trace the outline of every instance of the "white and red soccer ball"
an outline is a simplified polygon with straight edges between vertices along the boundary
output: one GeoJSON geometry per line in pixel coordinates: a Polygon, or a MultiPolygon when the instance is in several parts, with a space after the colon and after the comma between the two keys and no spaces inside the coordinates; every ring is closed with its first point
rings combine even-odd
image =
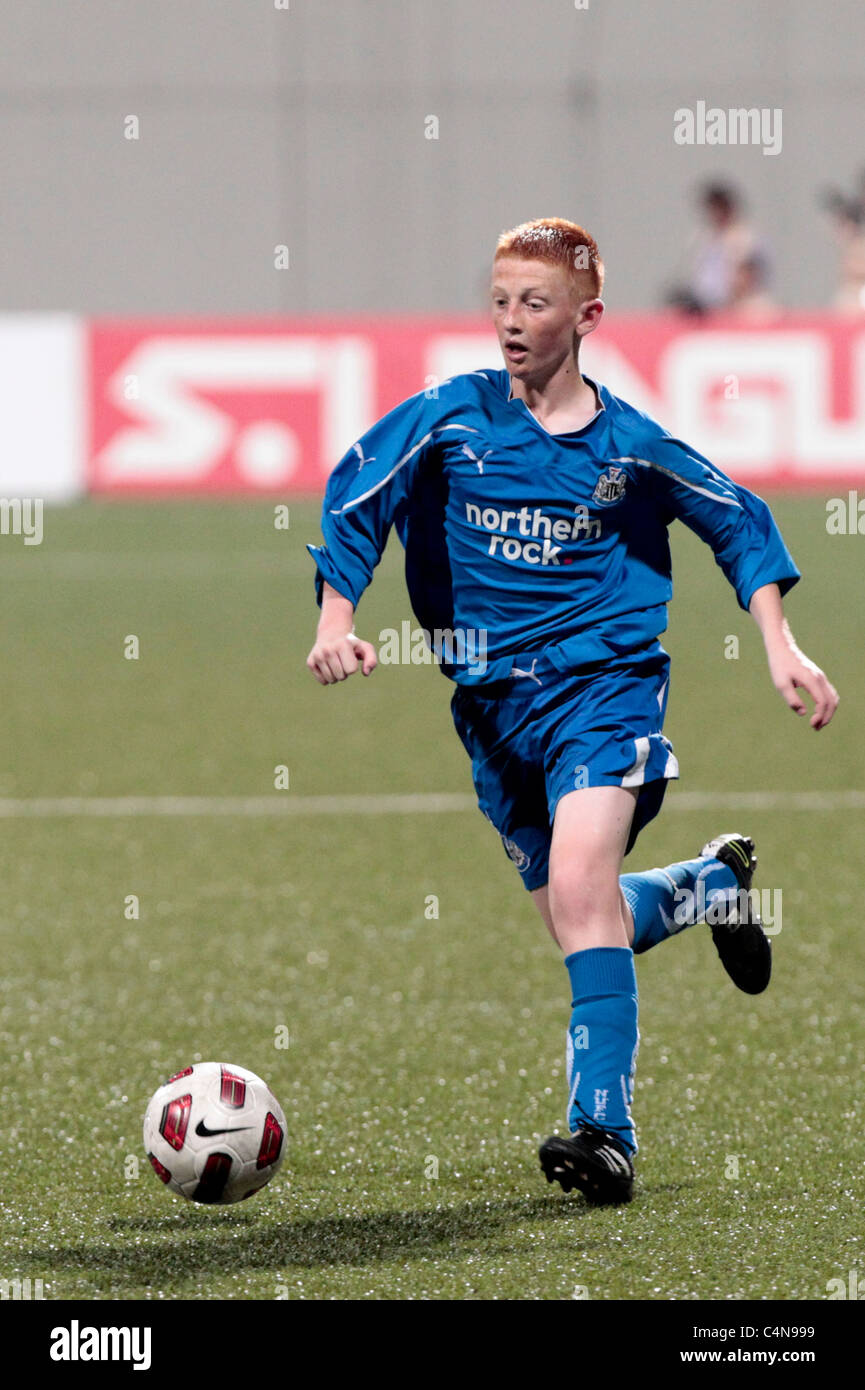
{"type": "Polygon", "coordinates": [[[211,1204],[229,1204],[249,1197],[268,1183],[284,1158],[286,1123],[281,1106],[264,1081],[252,1071],[228,1063],[206,1062],[190,1066],[172,1076],[151,1098],[144,1117],[143,1136],[145,1150],[157,1176],[171,1189],[193,1201],[211,1204]]]}

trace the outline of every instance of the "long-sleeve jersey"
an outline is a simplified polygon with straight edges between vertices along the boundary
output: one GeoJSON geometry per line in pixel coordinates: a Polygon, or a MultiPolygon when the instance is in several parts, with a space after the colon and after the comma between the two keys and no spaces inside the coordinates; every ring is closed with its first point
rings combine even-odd
{"type": "Polygon", "coordinates": [[[512,398],[507,371],[485,370],[453,377],[435,389],[413,395],[383,417],[350,448],[330,475],[321,515],[325,546],[308,546],[315,561],[318,602],[324,580],[356,606],[382,554],[392,525],[405,548],[407,585],[414,613],[426,632],[485,633],[485,663],[464,659],[458,642],[445,649],[444,673],[463,685],[505,678],[518,658],[545,651],[558,669],[568,670],[634,651],[655,640],[666,628],[666,607],[673,593],[667,526],[678,517],[707,543],[745,610],[757,588],[775,581],[783,594],[801,577],[765,503],[646,415],[593,382],[601,407],[582,429],[553,435],[543,427],[520,398],[512,398]]]}

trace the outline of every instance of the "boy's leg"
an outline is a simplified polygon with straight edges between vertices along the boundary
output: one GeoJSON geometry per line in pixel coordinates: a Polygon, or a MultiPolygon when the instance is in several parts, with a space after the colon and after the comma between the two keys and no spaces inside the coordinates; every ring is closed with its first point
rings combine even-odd
{"type": "Polygon", "coordinates": [[[757,865],[752,838],[738,833],[724,833],[703,846],[698,858],[620,877],[621,889],[632,919],[630,938],[636,955],[695,924],[708,923],[723,966],[737,987],[750,994],[760,993],[768,986],[771,975],[771,946],[750,897],[753,875],[757,865]]]}
{"type": "MultiPolygon", "coordinates": [[[[757,863],[752,838],[738,833],[724,833],[703,846],[698,858],[636,873],[620,874],[621,908],[628,943],[636,955],[696,924],[708,924],[725,970],[738,988],[753,995],[765,991],[771,977],[772,960],[770,943],[750,896],[753,876],[757,863]]],[[[554,940],[558,941],[550,910],[547,884],[531,893],[537,907],[554,940]]]]}
{"type": "Polygon", "coordinates": [[[568,1032],[568,1125],[575,1140],[549,1139],[541,1150],[541,1161],[549,1180],[556,1178],[566,1188],[577,1186],[595,1201],[628,1200],[634,1175],[629,1156],[637,1149],[630,1109],[638,1037],[636,980],[619,885],[619,873],[631,826],[637,792],[631,789],[603,786],[569,792],[557,804],[552,835],[547,899],[535,899],[549,914],[549,925],[564,953],[571,987],[572,1012],[568,1032]]]}
{"type": "Polygon", "coordinates": [[[629,948],[622,913],[619,877],[637,796],[635,789],[601,785],[575,790],[561,797],[556,806],[549,861],[548,899],[550,914],[557,939],[565,955],[598,947],[629,948]]]}
{"type": "Polygon", "coordinates": [[[635,953],[640,954],[688,927],[700,923],[725,920],[733,904],[738,886],[736,875],[730,867],[717,859],[699,857],[636,873],[621,874],[620,881],[623,896],[630,910],[634,926],[632,941],[635,953]]]}
{"type": "MultiPolygon", "coordinates": [[[[531,896],[543,921],[556,945],[560,944],[552,919],[549,904],[549,888],[547,884],[530,892],[531,896]]],[[[623,893],[619,896],[623,924],[629,946],[633,946],[634,932],[634,919],[633,914],[623,893]]]]}

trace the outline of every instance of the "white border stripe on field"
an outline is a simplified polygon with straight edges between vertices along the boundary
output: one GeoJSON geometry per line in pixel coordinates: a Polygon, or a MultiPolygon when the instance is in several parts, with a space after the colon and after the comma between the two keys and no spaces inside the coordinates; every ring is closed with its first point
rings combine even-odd
{"type": "MultiPolygon", "coordinates": [[[[0,819],[83,817],[179,817],[188,816],[267,817],[316,815],[443,814],[477,810],[474,795],[459,793],[300,795],[276,793],[265,796],[157,796],[0,798],[0,819]]],[[[683,791],[670,793],[664,804],[666,811],[797,811],[824,812],[865,809],[865,790],[841,789],[832,791],[683,791]]]]}
{"type": "Polygon", "coordinates": [[[295,796],[290,793],[274,793],[266,796],[158,796],[33,798],[29,799],[0,799],[0,818],[50,817],[197,816],[272,817],[298,815],[449,813],[477,808],[474,796],[458,793],[326,795],[295,796]]]}

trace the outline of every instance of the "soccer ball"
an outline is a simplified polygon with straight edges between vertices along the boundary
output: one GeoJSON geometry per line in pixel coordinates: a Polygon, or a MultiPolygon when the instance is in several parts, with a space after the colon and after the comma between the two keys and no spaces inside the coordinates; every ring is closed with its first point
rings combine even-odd
{"type": "Polygon", "coordinates": [[[172,1076],[151,1098],[144,1117],[143,1138],[146,1153],[159,1179],[176,1192],[198,1203],[229,1204],[249,1197],[268,1183],[282,1161],[286,1126],[283,1110],[265,1082],[252,1071],[227,1063],[207,1062],[190,1066],[172,1076]]]}

